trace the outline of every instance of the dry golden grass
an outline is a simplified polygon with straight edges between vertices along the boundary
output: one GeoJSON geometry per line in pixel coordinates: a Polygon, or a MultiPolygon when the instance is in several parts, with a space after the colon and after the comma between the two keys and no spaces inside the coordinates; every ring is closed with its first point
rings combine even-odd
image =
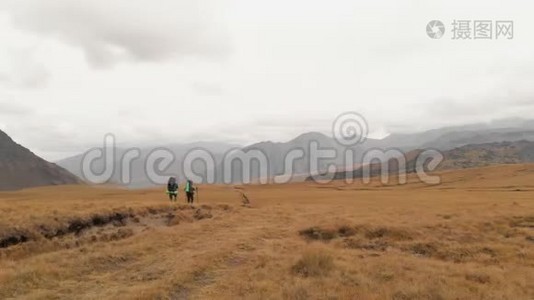
{"type": "Polygon", "coordinates": [[[200,204],[194,209],[181,205],[171,205],[160,189],[136,191],[86,187],[57,187],[33,189],[0,194],[0,247],[0,294],[0,298],[49,299],[387,299],[534,299],[534,165],[512,165],[442,173],[443,184],[429,187],[410,177],[409,184],[382,186],[375,181],[370,185],[335,183],[321,185],[312,183],[237,187],[211,186],[201,187],[200,204]],[[243,192],[250,201],[249,207],[242,206],[243,192]]]}

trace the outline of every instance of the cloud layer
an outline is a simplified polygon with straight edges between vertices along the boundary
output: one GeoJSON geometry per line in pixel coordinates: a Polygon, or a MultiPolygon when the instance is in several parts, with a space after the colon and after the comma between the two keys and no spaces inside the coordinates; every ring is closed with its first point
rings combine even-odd
{"type": "Polygon", "coordinates": [[[145,0],[117,0],[113,1],[99,0],[84,1],[80,0],[52,0],[48,1],[32,0],[4,0],[0,6],[8,12],[17,27],[36,33],[52,36],[76,47],[81,47],[92,66],[100,68],[111,66],[120,61],[162,61],[170,58],[196,56],[215,58],[224,57],[228,52],[228,45],[224,35],[224,30],[219,26],[208,2],[162,0],[153,5],[147,5],[145,0]]]}
{"type": "Polygon", "coordinates": [[[44,65],[36,60],[34,56],[34,49],[30,48],[19,48],[7,47],[0,50],[0,84],[12,88],[32,89],[45,87],[48,82],[51,75],[44,65]]]}

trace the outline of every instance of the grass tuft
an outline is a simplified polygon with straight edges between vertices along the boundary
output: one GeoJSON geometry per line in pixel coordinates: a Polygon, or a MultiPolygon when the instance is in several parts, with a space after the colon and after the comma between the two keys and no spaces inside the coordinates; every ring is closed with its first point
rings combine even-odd
{"type": "Polygon", "coordinates": [[[303,255],[292,268],[293,274],[303,277],[319,277],[328,275],[334,268],[334,264],[332,256],[322,251],[315,251],[311,252],[308,252],[303,255]]]}

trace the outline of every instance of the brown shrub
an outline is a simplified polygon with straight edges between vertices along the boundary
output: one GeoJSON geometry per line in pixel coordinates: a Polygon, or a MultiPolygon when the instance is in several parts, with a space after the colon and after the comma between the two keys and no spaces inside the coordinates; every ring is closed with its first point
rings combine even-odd
{"type": "Polygon", "coordinates": [[[477,283],[484,284],[490,283],[491,279],[489,275],[477,273],[470,273],[465,276],[466,280],[472,281],[477,283]]]}
{"type": "Polygon", "coordinates": [[[358,230],[357,228],[351,226],[345,225],[341,225],[337,230],[339,236],[342,237],[347,237],[352,236],[357,234],[358,230]]]}
{"type": "Polygon", "coordinates": [[[386,241],[380,240],[370,241],[363,241],[358,239],[354,239],[350,238],[352,239],[347,239],[344,241],[344,245],[346,248],[355,249],[369,250],[374,251],[386,251],[389,246],[389,245],[386,241]]]}
{"type": "Polygon", "coordinates": [[[519,217],[514,217],[512,221],[510,222],[510,226],[515,227],[534,228],[534,216],[523,216],[519,217]]]}
{"type": "Polygon", "coordinates": [[[212,218],[213,217],[210,211],[203,209],[197,209],[193,215],[194,219],[199,220],[210,218],[212,218]]]}
{"type": "Polygon", "coordinates": [[[297,287],[285,288],[283,291],[283,296],[282,294],[283,299],[294,300],[305,300],[310,299],[310,296],[306,288],[301,286],[295,286],[297,287]]]}
{"type": "Polygon", "coordinates": [[[292,268],[293,274],[304,277],[314,277],[325,276],[329,274],[334,268],[334,264],[333,259],[329,254],[319,251],[305,253],[292,268]]]}
{"type": "Polygon", "coordinates": [[[328,241],[333,239],[337,237],[338,234],[336,230],[332,229],[325,229],[318,227],[310,227],[310,228],[299,231],[299,234],[310,240],[315,240],[328,241]]]}
{"type": "Polygon", "coordinates": [[[446,299],[442,294],[440,290],[434,289],[428,289],[427,291],[417,290],[399,291],[395,293],[392,297],[393,300],[417,300],[421,299],[428,300],[441,300],[446,299]]]}
{"type": "Polygon", "coordinates": [[[394,228],[382,227],[379,227],[375,228],[370,228],[366,229],[365,233],[365,237],[369,239],[385,238],[389,238],[389,239],[401,241],[406,240],[411,240],[412,238],[411,234],[405,230],[398,229],[394,228]]]}
{"type": "Polygon", "coordinates": [[[441,249],[435,254],[436,258],[446,261],[451,261],[459,263],[461,262],[465,262],[473,258],[477,251],[469,248],[463,247],[454,247],[456,248],[451,248],[441,249]]]}
{"type": "Polygon", "coordinates": [[[416,243],[411,245],[404,249],[409,251],[415,255],[420,256],[430,257],[435,255],[437,253],[438,249],[438,248],[435,244],[431,243],[416,243]]]}
{"type": "Polygon", "coordinates": [[[134,233],[132,229],[126,228],[121,228],[116,232],[111,235],[111,239],[114,240],[118,240],[127,238],[133,235],[134,233]]]}
{"type": "Polygon", "coordinates": [[[220,209],[226,211],[231,211],[232,209],[233,208],[229,205],[225,204],[220,204],[215,207],[218,209],[220,209]]]}

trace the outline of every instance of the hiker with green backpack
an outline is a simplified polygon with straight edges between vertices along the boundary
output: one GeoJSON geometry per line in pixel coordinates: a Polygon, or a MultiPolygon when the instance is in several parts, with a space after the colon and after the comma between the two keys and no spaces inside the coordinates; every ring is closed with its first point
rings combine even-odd
{"type": "Polygon", "coordinates": [[[186,183],[184,190],[186,194],[188,204],[193,204],[194,200],[194,195],[197,190],[193,185],[193,183],[191,180],[187,180],[186,183]]]}

